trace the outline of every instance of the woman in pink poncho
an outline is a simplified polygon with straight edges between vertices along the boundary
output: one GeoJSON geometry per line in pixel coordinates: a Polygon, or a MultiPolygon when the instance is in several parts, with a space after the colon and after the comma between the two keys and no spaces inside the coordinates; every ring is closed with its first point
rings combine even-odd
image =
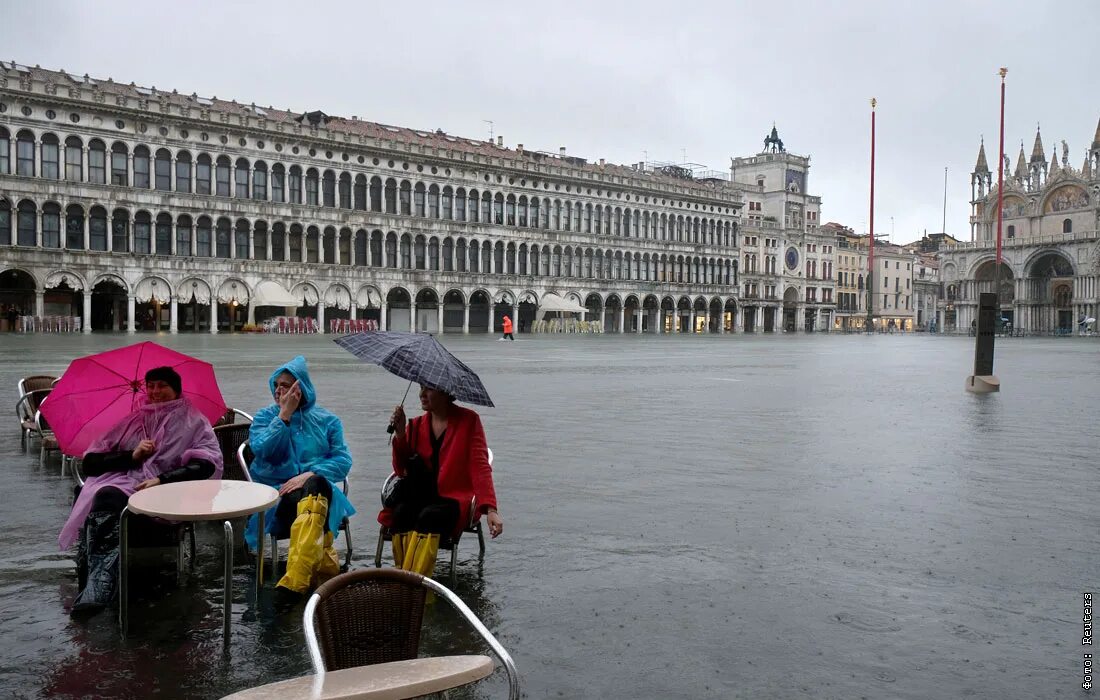
{"type": "Polygon", "coordinates": [[[59,536],[59,546],[64,550],[79,540],[78,567],[82,588],[71,609],[71,613],[98,611],[114,600],[118,573],[120,517],[130,495],[139,490],[164,483],[220,477],[223,465],[219,444],[207,419],[182,396],[182,380],[171,367],[158,367],[145,374],[147,402],[117,424],[90,447],[82,460],[87,479],[59,536]]]}

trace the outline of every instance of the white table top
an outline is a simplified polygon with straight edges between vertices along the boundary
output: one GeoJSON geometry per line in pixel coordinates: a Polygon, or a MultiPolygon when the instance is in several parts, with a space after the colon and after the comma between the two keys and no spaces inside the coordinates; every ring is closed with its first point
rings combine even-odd
{"type": "Polygon", "coordinates": [[[227,696],[221,700],[267,700],[274,697],[280,700],[397,700],[431,694],[477,681],[490,675],[495,667],[491,658],[483,655],[467,655],[423,658],[365,666],[328,672],[324,674],[323,681],[314,688],[315,676],[305,676],[246,690],[227,696]]]}
{"type": "Polygon", "coordinates": [[[263,484],[241,481],[219,480],[200,480],[163,484],[135,492],[129,499],[128,505],[130,512],[180,521],[190,521],[226,519],[248,515],[265,510],[277,502],[279,495],[277,490],[263,484]]]}

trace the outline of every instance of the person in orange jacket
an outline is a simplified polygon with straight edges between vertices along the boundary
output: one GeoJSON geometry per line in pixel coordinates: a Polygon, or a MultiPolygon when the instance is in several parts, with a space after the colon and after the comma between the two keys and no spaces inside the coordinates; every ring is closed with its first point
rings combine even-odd
{"type": "Polygon", "coordinates": [[[513,333],[513,323],[508,315],[503,315],[503,339],[514,340],[513,333]]]}

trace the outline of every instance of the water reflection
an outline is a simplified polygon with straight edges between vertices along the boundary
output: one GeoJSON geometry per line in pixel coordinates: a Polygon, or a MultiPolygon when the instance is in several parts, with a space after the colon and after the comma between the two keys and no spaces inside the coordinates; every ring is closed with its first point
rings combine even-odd
{"type": "MultiPolygon", "coordinates": [[[[500,408],[483,412],[506,531],[488,550],[480,573],[473,537],[460,543],[458,593],[514,655],[531,697],[1045,697],[1066,682],[1066,632],[1081,611],[1067,607],[1095,582],[1097,547],[1086,534],[1100,527],[1093,500],[1100,439],[1088,425],[1100,379],[1093,339],[1017,339],[997,345],[1003,393],[977,397],[962,390],[973,356],[972,340],[928,337],[522,338],[514,343],[445,336],[448,347],[479,372],[500,408]]],[[[22,454],[14,427],[0,445],[0,460],[19,497],[0,501],[0,624],[0,696],[208,698],[310,672],[298,608],[275,606],[271,579],[257,601],[252,590],[252,565],[237,550],[233,634],[228,658],[221,655],[221,533],[219,524],[201,524],[196,569],[177,587],[168,564],[134,590],[130,638],[122,641],[110,613],[79,624],[65,610],[76,591],[71,561],[51,544],[71,505],[71,483],[54,460],[39,468],[37,452],[22,454]]],[[[341,416],[355,463],[351,475],[356,567],[373,563],[379,485],[390,468],[385,421],[405,384],[357,362],[324,337],[179,336],[159,340],[215,363],[228,403],[252,411],[265,404],[268,369],[301,352],[310,358],[321,403],[341,416]]],[[[12,405],[18,376],[62,369],[73,356],[128,342],[128,338],[95,335],[68,339],[0,336],[0,402],[12,405]]],[[[438,600],[425,618],[424,653],[486,653],[486,647],[438,600]]],[[[451,697],[500,697],[507,684],[500,673],[451,697]]],[[[446,555],[437,570],[447,583],[446,555]]]]}

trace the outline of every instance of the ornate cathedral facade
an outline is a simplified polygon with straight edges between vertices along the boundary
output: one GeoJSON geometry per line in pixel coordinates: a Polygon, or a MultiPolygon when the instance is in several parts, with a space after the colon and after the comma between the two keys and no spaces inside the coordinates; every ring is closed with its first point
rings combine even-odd
{"type": "MultiPolygon", "coordinates": [[[[999,298],[1002,317],[1024,332],[1040,334],[1066,334],[1094,327],[1100,309],[1100,123],[1079,168],[1072,163],[1065,140],[1048,161],[1040,133],[1036,134],[1030,158],[1021,145],[1014,170],[1005,155],[1002,224],[1002,259],[999,298]]],[[[979,293],[996,291],[997,173],[989,168],[983,143],[971,179],[971,241],[942,253],[941,270],[947,305],[943,329],[967,331],[975,319],[979,293]]]]}

